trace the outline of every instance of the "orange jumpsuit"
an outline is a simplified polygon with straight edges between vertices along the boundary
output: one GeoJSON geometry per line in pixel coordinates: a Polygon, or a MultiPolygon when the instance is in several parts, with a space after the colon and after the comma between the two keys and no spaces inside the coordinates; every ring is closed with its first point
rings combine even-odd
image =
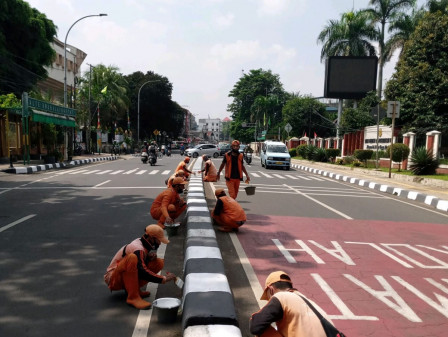
{"type": "Polygon", "coordinates": [[[232,156],[231,151],[224,154],[225,166],[225,175],[226,183],[230,197],[236,199],[239,189],[240,183],[243,179],[243,173],[242,169],[243,163],[243,154],[241,153],[237,156],[232,156]],[[232,176],[232,166],[233,160],[231,159],[237,157],[237,172],[234,167],[233,172],[234,173],[232,176]]]}
{"type": "Polygon", "coordinates": [[[183,170],[185,174],[184,176],[187,180],[189,178],[190,174],[188,171],[189,171],[187,167],[187,163],[186,165],[185,161],[181,161],[178,165],[175,171],[175,173],[179,171],[179,170],[183,170]]]}
{"type": "Polygon", "coordinates": [[[150,212],[151,216],[158,221],[158,225],[164,228],[164,224],[167,217],[174,219],[178,217],[185,209],[187,205],[174,188],[170,187],[158,195],[154,201],[151,207],[150,212]],[[173,213],[168,213],[168,208],[173,209],[173,213]]]}
{"type": "Polygon", "coordinates": [[[215,208],[212,213],[212,217],[215,221],[226,229],[230,230],[239,228],[246,220],[246,215],[243,209],[239,204],[239,203],[232,198],[228,196],[219,197],[215,208]]]}
{"type": "Polygon", "coordinates": [[[205,174],[204,181],[209,182],[216,182],[217,180],[217,170],[215,166],[211,160],[210,159],[205,162],[205,174]]]}

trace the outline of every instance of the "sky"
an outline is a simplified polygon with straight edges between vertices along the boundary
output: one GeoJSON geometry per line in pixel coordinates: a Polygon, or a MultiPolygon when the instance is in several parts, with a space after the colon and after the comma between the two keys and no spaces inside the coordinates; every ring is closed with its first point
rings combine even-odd
{"type": "MultiPolygon", "coordinates": [[[[87,56],[81,68],[82,72],[88,71],[87,63],[118,67],[120,72],[125,75],[138,71],[145,73],[151,71],[168,78],[173,85],[172,99],[190,111],[197,118],[224,118],[230,115],[226,107],[233,100],[227,96],[241,76],[253,69],[269,70],[278,75],[285,91],[320,97],[324,94],[325,63],[320,61],[322,45],[317,43],[317,37],[330,20],[340,20],[341,14],[353,9],[357,10],[367,8],[370,0],[107,0],[27,0],[30,5],[46,15],[58,28],[57,38],[63,42],[70,27],[75,21],[87,15],[106,13],[107,17],[92,17],[81,20],[73,26],[67,37],[67,44],[72,45],[85,52],[87,56]]],[[[384,68],[384,82],[392,76],[396,60],[396,56],[384,68]]],[[[417,0],[419,6],[425,4],[426,0],[417,0]]]]}

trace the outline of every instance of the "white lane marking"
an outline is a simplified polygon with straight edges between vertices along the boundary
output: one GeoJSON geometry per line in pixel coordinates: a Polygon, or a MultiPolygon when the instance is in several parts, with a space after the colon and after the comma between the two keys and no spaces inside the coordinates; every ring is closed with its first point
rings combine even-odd
{"type": "Polygon", "coordinates": [[[93,170],[91,171],[90,171],[82,173],[83,174],[91,174],[101,171],[99,170],[93,170]]]}
{"type": "Polygon", "coordinates": [[[148,170],[142,170],[138,172],[135,174],[140,175],[146,172],[148,170]]]}
{"type": "Polygon", "coordinates": [[[108,180],[106,181],[101,183],[94,186],[92,187],[95,188],[96,188],[105,184],[111,181],[112,180],[108,180]]]}
{"type": "Polygon", "coordinates": [[[282,185],[289,189],[294,191],[299,194],[309,199],[335,213],[347,219],[352,220],[353,220],[353,218],[327,205],[322,202],[318,201],[318,200],[311,197],[306,194],[305,194],[300,191],[289,186],[285,184],[282,185]]]}
{"type": "Polygon", "coordinates": [[[153,175],[159,172],[159,170],[154,170],[152,171],[148,174],[153,175]]]}
{"type": "Polygon", "coordinates": [[[258,171],[261,172],[259,173],[268,178],[274,178],[268,174],[258,171]]]}
{"type": "Polygon", "coordinates": [[[74,171],[67,173],[70,174],[76,174],[88,171],[87,169],[83,169],[83,170],[74,171]]]}
{"type": "Polygon", "coordinates": [[[252,172],[251,171],[251,176],[258,177],[259,177],[261,176],[256,173],[252,172]]]}
{"type": "Polygon", "coordinates": [[[0,232],[2,232],[16,225],[36,216],[36,214],[31,214],[18,220],[2,227],[0,228],[0,232]]]}
{"type": "Polygon", "coordinates": [[[316,177],[312,176],[310,176],[308,177],[314,180],[320,181],[324,181],[322,180],[324,179],[316,177]]]}
{"type": "Polygon", "coordinates": [[[139,170],[137,167],[136,169],[130,170],[122,174],[130,174],[135,172],[139,170]]]}
{"type": "Polygon", "coordinates": [[[290,175],[284,175],[287,177],[291,179],[295,179],[295,180],[300,178],[290,175]]]}
{"type": "Polygon", "coordinates": [[[113,171],[111,170],[105,170],[97,173],[96,174],[100,175],[105,174],[113,171]]]}
{"type": "Polygon", "coordinates": [[[273,174],[273,176],[274,176],[281,179],[287,179],[281,175],[277,174],[273,174]]]}
{"type": "Polygon", "coordinates": [[[171,170],[166,170],[161,173],[163,175],[168,175],[169,174],[171,170]]]}
{"type": "Polygon", "coordinates": [[[124,171],[125,170],[119,170],[112,172],[111,175],[115,175],[124,171]]]}
{"type": "Polygon", "coordinates": [[[309,180],[307,181],[311,180],[311,179],[304,176],[299,176],[299,178],[305,180],[309,180]]]}
{"type": "MultiPolygon", "coordinates": [[[[135,325],[132,337],[144,337],[148,336],[148,332],[152,314],[153,310],[153,306],[148,310],[140,310],[135,325]]],[[[157,283],[148,282],[146,289],[148,291],[150,291],[150,295],[148,301],[152,303],[156,298],[157,291],[158,287],[157,283]]],[[[162,244],[159,248],[157,252],[158,257],[163,259],[166,251],[166,245],[162,244]]]]}

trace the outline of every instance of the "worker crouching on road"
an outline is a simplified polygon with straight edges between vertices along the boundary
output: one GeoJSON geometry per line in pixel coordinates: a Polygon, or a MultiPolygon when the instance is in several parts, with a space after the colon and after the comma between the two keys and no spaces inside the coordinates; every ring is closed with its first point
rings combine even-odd
{"type": "Polygon", "coordinates": [[[184,190],[186,182],[183,178],[179,177],[175,177],[172,182],[172,186],[168,188],[157,196],[152,205],[150,211],[151,216],[159,222],[157,223],[161,228],[165,228],[165,223],[172,224],[176,218],[178,218],[181,214],[186,208],[187,204],[179,195],[184,190]]]}
{"type": "Polygon", "coordinates": [[[174,179],[174,178],[179,177],[183,178],[185,182],[185,174],[183,170],[180,170],[176,172],[165,181],[166,184],[168,188],[172,187],[172,183],[174,179]]]}
{"type": "Polygon", "coordinates": [[[156,225],[150,225],[145,228],[145,234],[119,249],[113,258],[104,276],[105,281],[111,291],[126,290],[128,296],[126,302],[138,309],[150,309],[151,303],[141,299],[150,296],[149,292],[139,290],[149,282],[162,284],[177,279],[174,274],[167,272],[165,277],[157,274],[163,269],[164,263],[164,259],[158,258],[156,252],[161,243],[168,244],[169,240],[164,235],[162,228],[156,225]]]}
{"type": "MultiPolygon", "coordinates": [[[[265,289],[260,299],[269,301],[266,305],[257,312],[253,314],[250,319],[250,329],[251,333],[260,337],[326,337],[321,321],[301,296],[303,296],[298,290],[293,288],[293,284],[289,275],[282,271],[275,271],[268,276],[265,282],[265,289]],[[270,325],[275,322],[278,330],[276,330],[270,325]]],[[[312,303],[316,310],[323,312],[317,305],[312,303]]],[[[332,323],[329,319],[325,317],[330,323],[332,323]]]]}
{"type": "Polygon", "coordinates": [[[185,179],[188,179],[192,171],[190,171],[187,167],[190,161],[190,159],[189,157],[185,157],[184,160],[179,163],[175,171],[176,172],[183,170],[184,171],[185,179]]]}
{"type": "Polygon", "coordinates": [[[217,180],[217,170],[215,166],[211,160],[207,155],[203,155],[202,158],[205,164],[204,169],[203,169],[197,172],[200,173],[204,172],[204,177],[203,181],[206,182],[216,182],[217,180]]]}
{"type": "Polygon", "coordinates": [[[215,191],[215,195],[217,198],[217,202],[213,211],[212,212],[212,218],[221,226],[217,228],[219,231],[226,232],[238,231],[239,227],[245,223],[246,219],[246,215],[242,207],[238,203],[237,201],[230,197],[226,196],[224,189],[218,189],[215,191]]]}
{"type": "Polygon", "coordinates": [[[240,183],[243,179],[243,171],[246,176],[246,182],[248,183],[250,179],[243,162],[243,154],[239,152],[240,144],[238,140],[234,140],[231,144],[231,151],[227,152],[224,157],[217,174],[217,180],[221,179],[220,178],[220,174],[225,165],[225,174],[226,184],[231,198],[236,199],[238,194],[240,183]]]}

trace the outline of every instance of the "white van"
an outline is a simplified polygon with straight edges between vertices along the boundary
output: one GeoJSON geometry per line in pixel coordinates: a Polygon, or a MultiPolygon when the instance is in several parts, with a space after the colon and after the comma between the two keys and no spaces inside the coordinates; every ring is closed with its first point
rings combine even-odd
{"type": "Polygon", "coordinates": [[[291,163],[291,158],[288,149],[284,143],[276,141],[265,141],[262,145],[260,154],[261,162],[261,166],[267,169],[271,167],[283,167],[289,170],[291,163]]]}

